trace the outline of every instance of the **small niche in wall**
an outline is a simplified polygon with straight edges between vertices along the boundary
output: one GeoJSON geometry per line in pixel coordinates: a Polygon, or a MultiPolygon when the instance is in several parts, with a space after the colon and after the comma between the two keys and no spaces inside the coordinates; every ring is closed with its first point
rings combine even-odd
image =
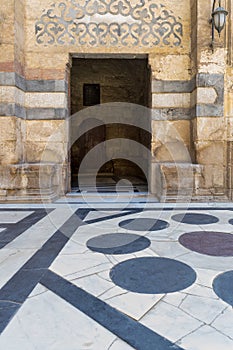
{"type": "Polygon", "coordinates": [[[100,84],[84,84],[83,87],[83,106],[93,106],[99,104],[100,104],[100,84]]]}

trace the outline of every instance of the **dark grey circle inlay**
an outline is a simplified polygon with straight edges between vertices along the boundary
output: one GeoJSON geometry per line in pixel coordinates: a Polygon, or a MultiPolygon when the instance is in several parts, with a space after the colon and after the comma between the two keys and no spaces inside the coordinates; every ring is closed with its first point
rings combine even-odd
{"type": "Polygon", "coordinates": [[[138,235],[134,234],[116,233],[108,234],[98,236],[91,239],[87,241],[87,246],[90,250],[106,254],[127,254],[142,250],[150,246],[151,242],[148,238],[138,235]]]}
{"type": "Polygon", "coordinates": [[[230,219],[229,222],[229,224],[233,225],[233,219],[230,219]]]}
{"type": "Polygon", "coordinates": [[[138,293],[153,294],[157,294],[170,293],[182,290],[188,287],[194,283],[196,279],[196,273],[191,267],[181,262],[172,259],[155,257],[143,257],[141,258],[135,258],[120,263],[113,267],[110,272],[110,277],[115,284],[127,290],[138,293]]]}
{"type": "Polygon", "coordinates": [[[180,244],[189,249],[196,252],[212,256],[233,256],[233,234],[220,232],[202,231],[196,232],[191,232],[183,234],[179,239],[180,244]]]}
{"type": "Polygon", "coordinates": [[[125,220],[119,223],[119,225],[120,227],[128,230],[139,231],[155,231],[164,229],[168,227],[169,227],[169,223],[163,220],[147,218],[137,218],[135,219],[131,219],[125,220]]]}
{"type": "Polygon", "coordinates": [[[172,219],[178,222],[189,224],[195,224],[200,225],[217,223],[220,220],[216,217],[211,215],[206,214],[194,213],[186,213],[184,214],[177,214],[173,216],[172,215],[172,219]]]}
{"type": "Polygon", "coordinates": [[[213,282],[213,288],[218,297],[219,297],[224,301],[230,305],[233,306],[233,271],[228,271],[216,277],[213,282]]]}

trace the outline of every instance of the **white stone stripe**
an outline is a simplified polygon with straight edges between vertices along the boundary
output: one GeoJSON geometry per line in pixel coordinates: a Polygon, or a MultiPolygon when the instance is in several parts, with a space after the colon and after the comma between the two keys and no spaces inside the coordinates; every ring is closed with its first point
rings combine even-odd
{"type": "Polygon", "coordinates": [[[25,93],[21,90],[15,87],[9,86],[0,86],[0,102],[3,103],[15,103],[20,105],[24,105],[25,97],[25,93]]]}
{"type": "Polygon", "coordinates": [[[217,98],[218,97],[215,89],[211,87],[198,87],[197,90],[197,103],[200,104],[210,104],[215,103],[215,102],[217,98]]]}
{"type": "Polygon", "coordinates": [[[67,108],[67,98],[65,93],[26,93],[25,96],[25,107],[28,108],[67,108]]]}
{"type": "Polygon", "coordinates": [[[165,93],[161,94],[152,94],[152,108],[189,108],[190,106],[190,93],[165,93]]]}
{"type": "Polygon", "coordinates": [[[0,86],[0,99],[1,103],[15,103],[24,107],[29,108],[67,108],[67,98],[66,93],[46,92],[29,92],[25,93],[17,87],[7,86],[0,86]]]}

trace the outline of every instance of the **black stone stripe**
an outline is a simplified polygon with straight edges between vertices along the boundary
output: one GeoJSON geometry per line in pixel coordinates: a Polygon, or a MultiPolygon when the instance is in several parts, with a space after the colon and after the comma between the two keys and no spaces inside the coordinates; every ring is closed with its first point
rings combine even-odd
{"type": "Polygon", "coordinates": [[[193,91],[196,87],[196,81],[195,77],[190,80],[153,80],[152,83],[152,93],[189,93],[193,91]]]}
{"type": "Polygon", "coordinates": [[[68,83],[64,80],[28,80],[16,73],[12,72],[0,72],[0,85],[5,86],[14,86],[20,89],[25,92],[63,92],[68,93],[68,83]]]}
{"type": "Polygon", "coordinates": [[[159,120],[159,121],[163,120],[167,120],[171,121],[176,120],[188,120],[192,118],[193,117],[193,113],[192,108],[185,108],[179,107],[181,108],[175,108],[171,107],[169,108],[152,108],[151,116],[152,120],[159,120]]]}
{"type": "Polygon", "coordinates": [[[89,317],[94,320],[137,350],[183,350],[179,347],[165,338],[154,332],[145,326],[119,311],[87,292],[77,287],[68,281],[50,271],[48,271],[39,282],[45,287],[50,290],[89,317]]]}
{"type": "Polygon", "coordinates": [[[19,236],[33,225],[44,218],[47,215],[53,211],[55,209],[50,209],[46,210],[42,209],[33,209],[27,208],[29,209],[21,210],[20,209],[14,210],[10,209],[6,209],[6,211],[22,211],[20,212],[29,211],[33,211],[33,213],[16,223],[4,224],[0,224],[0,228],[5,228],[4,232],[0,232],[0,247],[2,248],[6,246],[7,244],[11,242],[19,236]]]}
{"type": "Polygon", "coordinates": [[[67,118],[68,116],[68,110],[65,108],[26,108],[20,105],[13,103],[0,103],[0,117],[3,116],[15,116],[22,119],[35,120],[62,120],[67,118]]]}
{"type": "Polygon", "coordinates": [[[61,226],[60,230],[56,231],[54,235],[43,245],[41,249],[36,252],[24,265],[0,290],[0,309],[1,313],[0,320],[0,334],[4,330],[16,313],[46,272],[49,265],[53,262],[67,242],[72,235],[77,229],[77,228],[83,224],[83,221],[88,212],[88,210],[79,209],[67,220],[65,224],[61,226]],[[2,315],[1,306],[4,306],[4,312],[2,315]],[[13,302],[15,307],[11,307],[13,302]],[[66,235],[62,233],[62,232],[68,233],[66,235]]]}
{"type": "Polygon", "coordinates": [[[85,221],[86,224],[92,224],[105,221],[126,216],[129,215],[139,213],[143,211],[140,209],[136,209],[138,210],[133,210],[125,212],[123,212],[109,216],[98,218],[90,220],[85,221]]]}

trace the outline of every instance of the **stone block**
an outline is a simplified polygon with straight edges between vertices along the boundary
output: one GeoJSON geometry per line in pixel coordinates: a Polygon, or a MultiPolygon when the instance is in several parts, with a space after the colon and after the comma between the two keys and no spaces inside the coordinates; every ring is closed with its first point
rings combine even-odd
{"type": "Polygon", "coordinates": [[[27,120],[26,123],[26,140],[30,142],[53,142],[51,143],[58,142],[66,142],[68,139],[68,124],[66,121],[58,120],[41,120],[31,121],[27,120]]]}
{"type": "Polygon", "coordinates": [[[200,164],[211,165],[209,164],[215,165],[224,164],[226,160],[226,143],[223,141],[197,141],[199,142],[195,142],[196,150],[196,155],[197,163],[200,164]]]}
{"type": "Polygon", "coordinates": [[[192,115],[192,110],[189,108],[158,108],[151,110],[151,116],[152,120],[164,121],[183,120],[190,120],[192,115]]]}
{"type": "Polygon", "coordinates": [[[199,117],[223,117],[224,115],[224,107],[223,105],[209,104],[205,105],[203,104],[201,105],[197,105],[196,108],[196,116],[199,117]]]}
{"type": "Polygon", "coordinates": [[[0,189],[2,190],[15,189],[21,189],[23,186],[22,181],[22,177],[21,166],[17,165],[1,165],[0,163],[0,189]]]}
{"type": "Polygon", "coordinates": [[[194,188],[194,184],[196,168],[200,167],[189,163],[182,164],[172,164],[166,163],[160,165],[161,172],[163,177],[163,194],[164,200],[168,200],[174,198],[179,201],[179,200],[183,200],[187,201],[191,200],[193,194],[194,188]]]}
{"type": "Polygon", "coordinates": [[[9,141],[16,141],[17,135],[17,121],[15,117],[6,117],[2,116],[1,118],[0,116],[0,142],[9,141]]]}
{"type": "Polygon", "coordinates": [[[155,79],[162,80],[190,80],[190,59],[189,55],[179,55],[171,54],[167,53],[167,55],[151,55],[149,58],[149,62],[151,66],[152,70],[152,74],[155,79]]]}
{"type": "Polygon", "coordinates": [[[190,144],[190,121],[186,120],[171,121],[154,121],[153,119],[152,124],[152,141],[158,141],[166,143],[169,142],[173,142],[180,141],[185,143],[186,144],[190,144]]]}
{"type": "Polygon", "coordinates": [[[25,110],[26,118],[29,120],[62,120],[67,119],[68,115],[68,109],[64,108],[28,108],[25,110]]]}
{"type": "Polygon", "coordinates": [[[226,94],[225,103],[225,115],[228,117],[233,117],[233,92],[229,92],[226,94]]]}
{"type": "Polygon", "coordinates": [[[196,99],[197,104],[211,104],[215,103],[216,100],[218,96],[215,89],[210,87],[204,88],[206,87],[200,87],[198,88],[197,89],[197,101],[196,99]]]}
{"type": "Polygon", "coordinates": [[[2,197],[6,197],[7,195],[7,190],[0,190],[0,199],[2,197]]]}
{"type": "Polygon", "coordinates": [[[202,170],[202,173],[198,183],[197,189],[197,191],[198,189],[200,194],[200,190],[209,190],[209,193],[215,194],[217,190],[217,192],[218,192],[220,188],[222,193],[224,191],[226,174],[224,165],[205,165],[202,170]]]}
{"type": "Polygon", "coordinates": [[[19,153],[18,146],[16,141],[0,141],[0,164],[15,164],[19,162],[19,153]]]}
{"type": "Polygon", "coordinates": [[[29,92],[25,94],[25,107],[30,108],[54,108],[55,105],[56,107],[57,108],[67,108],[67,97],[65,93],[29,93],[29,92]]]}
{"type": "Polygon", "coordinates": [[[42,192],[46,189],[51,189],[58,186],[62,187],[61,167],[60,167],[55,164],[45,164],[41,163],[43,164],[30,164],[24,167],[23,171],[27,178],[27,189],[30,190],[38,190],[42,192]]]}
{"type": "Polygon", "coordinates": [[[165,93],[163,94],[152,94],[152,108],[189,108],[190,106],[190,94],[188,93],[165,93]]]}
{"type": "Polygon", "coordinates": [[[152,85],[151,92],[154,93],[190,93],[195,89],[196,83],[196,82],[194,78],[189,80],[158,80],[156,79],[152,80],[152,85]]]}
{"type": "Polygon", "coordinates": [[[49,142],[48,144],[45,142],[38,142],[26,141],[24,146],[26,162],[37,163],[41,162],[50,163],[64,163],[66,158],[68,157],[68,153],[67,144],[62,142],[49,142]]]}
{"type": "Polygon", "coordinates": [[[226,120],[223,118],[212,118],[205,117],[201,118],[196,118],[193,122],[193,136],[195,141],[224,141],[226,138],[226,120]]]}
{"type": "MultiPolygon", "coordinates": [[[[221,47],[216,47],[217,45],[216,45],[213,53],[212,50],[208,49],[204,49],[200,50],[199,57],[199,69],[200,73],[208,74],[213,75],[215,74],[218,75],[224,74],[226,66],[226,52],[225,48],[221,47]]],[[[208,36],[205,36],[206,40],[206,47],[208,47],[207,41],[207,39],[210,44],[209,28],[208,26],[208,36]]],[[[203,28],[201,28],[201,35],[199,36],[202,36],[203,32],[203,28]]],[[[217,40],[217,35],[215,37],[217,40]]],[[[205,19],[205,23],[207,22],[205,19]]]]}
{"type": "Polygon", "coordinates": [[[227,140],[231,142],[233,141],[233,118],[226,118],[226,130],[227,140]]]}
{"type": "Polygon", "coordinates": [[[171,142],[163,143],[157,142],[152,144],[152,154],[156,161],[157,162],[174,162],[172,163],[181,162],[190,162],[191,160],[191,156],[189,150],[189,148],[182,142],[177,141],[175,142],[171,142]]]}

